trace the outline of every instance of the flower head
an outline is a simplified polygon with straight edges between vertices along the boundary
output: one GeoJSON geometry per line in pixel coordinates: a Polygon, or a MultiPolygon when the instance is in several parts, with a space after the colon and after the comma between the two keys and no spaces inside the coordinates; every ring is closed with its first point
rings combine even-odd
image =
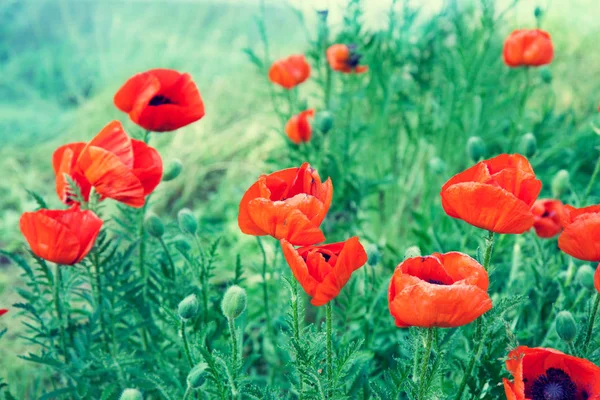
{"type": "Polygon", "coordinates": [[[285,131],[288,136],[293,143],[299,144],[303,142],[309,142],[312,136],[312,128],[309,119],[310,118],[314,117],[314,109],[309,109],[291,117],[288,121],[285,127],[285,131]]]}
{"type": "Polygon", "coordinates": [[[554,52],[551,37],[547,32],[537,29],[523,29],[513,31],[505,40],[503,52],[504,61],[509,67],[530,66],[539,66],[548,64],[552,61],[554,52]]]}
{"type": "Polygon", "coordinates": [[[566,204],[564,215],[562,221],[564,228],[563,233],[559,236],[558,245],[561,250],[575,258],[593,262],[600,262],[600,205],[591,206],[577,209],[566,204]]]}
{"type": "Polygon", "coordinates": [[[291,89],[307,80],[310,75],[311,69],[304,55],[290,55],[292,56],[275,61],[271,66],[268,73],[269,80],[274,83],[286,89],[291,89]]]}
{"type": "Polygon", "coordinates": [[[368,66],[360,65],[359,66],[362,55],[357,52],[356,45],[334,44],[327,49],[326,54],[329,65],[333,70],[345,73],[355,73],[359,74],[368,71],[368,66]]]}
{"type": "Polygon", "coordinates": [[[532,208],[532,212],[534,216],[534,223],[533,227],[538,236],[544,238],[549,238],[558,235],[562,230],[562,222],[564,211],[564,205],[560,200],[540,199],[535,202],[532,208]]]}

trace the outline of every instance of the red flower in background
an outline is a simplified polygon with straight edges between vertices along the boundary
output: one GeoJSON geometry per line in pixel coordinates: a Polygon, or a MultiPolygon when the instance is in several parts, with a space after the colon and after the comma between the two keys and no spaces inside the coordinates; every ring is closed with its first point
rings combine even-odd
{"type": "Polygon", "coordinates": [[[278,171],[268,175],[262,175],[245,193],[240,203],[238,218],[238,225],[243,233],[256,236],[270,235],[278,239],[284,239],[294,245],[311,245],[324,241],[325,237],[319,227],[326,215],[331,204],[333,193],[333,187],[330,179],[322,183],[317,171],[312,168],[308,163],[304,163],[300,168],[292,168],[278,171]]]}
{"type": "Polygon", "coordinates": [[[78,185],[85,200],[87,201],[92,187],[103,198],[110,198],[134,207],[142,207],[145,201],[145,196],[152,192],[160,182],[163,169],[162,160],[158,152],[141,141],[130,138],[123,129],[121,122],[113,121],[106,126],[88,143],[81,142],[68,144],[60,147],[53,153],[53,167],[56,174],[56,190],[60,200],[68,204],[72,203],[72,194],[64,174],[69,175],[78,185]]]}
{"type": "Polygon", "coordinates": [[[566,204],[563,222],[564,230],[559,237],[558,244],[560,249],[566,253],[577,259],[595,262],[600,262],[600,205],[591,206],[578,209],[566,204]]]}
{"type": "Polygon", "coordinates": [[[270,68],[268,74],[269,79],[274,83],[279,85],[287,89],[291,89],[307,80],[309,78],[311,70],[310,66],[307,62],[304,55],[291,55],[289,57],[275,61],[270,68]]]}
{"type": "Polygon", "coordinates": [[[587,360],[567,355],[556,350],[543,348],[531,348],[524,346],[520,346],[510,352],[506,365],[513,378],[513,382],[503,379],[507,400],[556,399],[596,400],[600,399],[600,368],[587,360]]]}
{"type": "Polygon", "coordinates": [[[102,220],[90,210],[82,211],[77,205],[67,210],[51,210],[43,209],[33,212],[24,212],[20,220],[20,229],[34,254],[43,259],[60,264],[70,265],[80,262],[92,248],[103,224],[102,220]]]}
{"type": "Polygon", "coordinates": [[[117,92],[114,97],[114,103],[117,108],[128,114],[131,120],[146,130],[158,132],[173,131],[201,119],[205,114],[204,104],[197,87],[189,74],[167,69],[153,69],[146,72],[136,74],[128,80],[117,92]]]}
{"type": "Polygon", "coordinates": [[[477,227],[499,233],[510,233],[517,234],[522,233],[530,229],[535,221],[531,208],[538,196],[542,186],[541,181],[537,179],[531,166],[526,158],[518,154],[503,154],[491,159],[482,161],[470,168],[456,175],[443,185],[441,192],[442,204],[445,211],[451,217],[461,219],[468,223],[477,227]]]}
{"type": "Polygon", "coordinates": [[[536,29],[528,30],[514,30],[507,38],[504,44],[503,55],[505,64],[511,67],[526,66],[539,66],[549,64],[553,58],[553,46],[550,35],[546,32],[542,30],[536,29]]]}
{"type": "Polygon", "coordinates": [[[558,200],[540,199],[535,202],[532,208],[532,212],[534,216],[534,224],[533,226],[537,235],[543,238],[549,238],[558,235],[562,230],[562,221],[564,218],[564,206],[562,202],[558,200]]]}
{"type": "Polygon", "coordinates": [[[303,142],[309,142],[311,138],[312,134],[312,128],[310,123],[309,118],[314,116],[314,109],[309,109],[291,117],[287,123],[285,127],[286,133],[292,142],[299,144],[303,142]]]}
{"type": "Polygon", "coordinates": [[[333,70],[345,73],[363,73],[368,71],[368,66],[359,65],[362,55],[357,52],[355,45],[333,44],[327,49],[326,54],[329,65],[333,70]]]}
{"type": "Polygon", "coordinates": [[[311,302],[314,306],[321,306],[336,298],[351,276],[352,272],[364,265],[367,261],[367,255],[357,236],[346,240],[348,241],[318,246],[309,246],[296,249],[286,240],[281,240],[281,244],[285,258],[289,265],[295,278],[305,290],[308,295],[312,297],[311,302]]]}
{"type": "Polygon", "coordinates": [[[10,310],[6,309],[0,309],[0,316],[4,315],[5,314],[10,310]]]}
{"type": "Polygon", "coordinates": [[[413,326],[424,327],[456,327],[468,324],[492,308],[492,302],[487,292],[489,284],[488,274],[479,263],[467,255],[457,252],[451,252],[444,254],[435,253],[430,256],[409,258],[398,265],[395,270],[389,285],[388,296],[389,309],[398,327],[405,328],[413,326]]]}

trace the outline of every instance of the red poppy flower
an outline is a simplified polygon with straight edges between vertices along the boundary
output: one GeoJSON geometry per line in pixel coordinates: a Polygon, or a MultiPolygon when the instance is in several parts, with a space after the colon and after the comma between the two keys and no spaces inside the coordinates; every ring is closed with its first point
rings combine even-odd
{"type": "Polygon", "coordinates": [[[291,168],[275,172],[269,175],[262,175],[245,193],[240,204],[238,218],[238,225],[243,233],[256,236],[270,235],[278,239],[284,239],[294,245],[311,245],[324,241],[325,237],[319,227],[326,215],[331,204],[333,193],[333,187],[330,179],[322,183],[317,171],[312,168],[308,163],[304,163],[300,168],[291,168]]]}
{"type": "Polygon", "coordinates": [[[441,191],[442,203],[445,212],[451,217],[461,219],[468,223],[477,227],[499,233],[522,233],[530,229],[535,221],[531,208],[540,192],[542,184],[536,177],[530,164],[526,158],[517,154],[510,155],[503,154],[491,159],[482,161],[470,168],[456,175],[444,184],[441,191]]]}
{"type": "Polygon", "coordinates": [[[310,76],[311,68],[307,62],[304,55],[291,55],[289,57],[275,61],[270,68],[268,74],[269,78],[272,82],[281,86],[287,89],[291,89],[307,80],[310,76]]]}
{"type": "Polygon", "coordinates": [[[543,30],[535,29],[530,30],[524,29],[514,31],[505,39],[503,54],[505,64],[511,67],[528,66],[539,66],[549,64],[553,58],[553,46],[550,35],[543,30]]]}
{"type": "Polygon", "coordinates": [[[88,144],[81,142],[68,144],[60,147],[53,154],[53,165],[56,176],[56,190],[60,199],[67,204],[73,203],[71,190],[64,175],[69,175],[78,185],[85,200],[87,201],[92,187],[103,198],[111,198],[134,207],[140,207],[144,205],[146,195],[150,194],[160,182],[163,169],[162,160],[158,152],[141,141],[130,138],[125,132],[120,122],[114,121],[105,126],[88,144]]]}
{"type": "Polygon", "coordinates": [[[388,300],[390,312],[394,317],[397,326],[403,328],[414,326],[423,327],[456,327],[468,324],[492,308],[492,302],[487,292],[489,284],[488,275],[484,268],[475,260],[464,254],[457,252],[450,252],[445,254],[434,253],[430,256],[408,258],[397,266],[390,282],[388,293],[388,300]]]}
{"type": "Polygon", "coordinates": [[[205,114],[204,104],[197,87],[189,74],[167,69],[153,69],[146,72],[136,74],[127,81],[117,92],[114,97],[114,103],[117,108],[128,114],[132,121],[146,130],[158,132],[173,131],[201,119],[205,114]]]}
{"type": "Polygon", "coordinates": [[[562,202],[558,200],[540,199],[535,202],[532,208],[532,212],[534,216],[534,224],[533,226],[537,235],[542,238],[549,238],[559,234],[562,230],[562,222],[564,211],[564,206],[562,202]]]}
{"type": "Polygon", "coordinates": [[[363,73],[368,71],[368,66],[363,66],[359,65],[362,55],[356,51],[356,45],[333,44],[327,49],[326,54],[329,65],[333,70],[345,73],[363,73]]]}
{"type": "Polygon", "coordinates": [[[29,244],[33,253],[46,260],[60,264],[71,265],[79,262],[90,252],[104,222],[89,210],[81,211],[77,205],[67,210],[53,210],[41,209],[37,211],[23,213],[20,220],[20,228],[23,235],[29,244]]]}
{"type": "Polygon", "coordinates": [[[356,236],[346,241],[318,246],[309,246],[296,249],[286,240],[281,240],[281,244],[285,258],[289,265],[295,278],[305,290],[308,295],[312,297],[311,303],[315,306],[321,306],[338,296],[341,290],[351,277],[352,272],[364,265],[367,261],[367,254],[356,236]]]}
{"type": "Polygon", "coordinates": [[[5,314],[10,310],[6,309],[0,309],[0,316],[4,315],[5,314]]]}
{"type": "Polygon", "coordinates": [[[593,262],[600,262],[600,205],[591,206],[578,209],[566,204],[563,222],[564,230],[559,237],[558,244],[561,250],[575,258],[593,262]]]}
{"type": "Polygon", "coordinates": [[[285,126],[285,130],[288,136],[293,143],[299,144],[302,142],[309,142],[311,138],[312,134],[312,128],[310,123],[309,118],[314,116],[314,109],[309,109],[291,117],[285,126]]]}
{"type": "Polygon", "coordinates": [[[513,377],[513,382],[503,379],[507,400],[569,399],[580,400],[600,400],[600,368],[587,360],[567,355],[556,350],[544,348],[531,348],[524,346],[520,346],[510,352],[506,364],[508,370],[513,377]]]}

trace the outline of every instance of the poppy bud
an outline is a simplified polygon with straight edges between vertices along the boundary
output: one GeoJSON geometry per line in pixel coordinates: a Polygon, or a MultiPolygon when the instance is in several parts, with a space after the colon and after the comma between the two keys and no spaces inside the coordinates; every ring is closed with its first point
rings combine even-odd
{"type": "Polygon", "coordinates": [[[238,317],[243,313],[246,307],[247,299],[246,291],[242,288],[236,285],[232,285],[234,286],[229,287],[224,295],[222,302],[222,311],[224,315],[228,318],[236,319],[238,317]]]}
{"type": "Polygon", "coordinates": [[[589,265],[584,263],[578,270],[575,278],[577,283],[584,288],[593,292],[594,288],[594,276],[595,270],[589,265]]]}
{"type": "Polygon", "coordinates": [[[188,254],[192,249],[192,248],[190,244],[184,237],[180,236],[174,241],[175,248],[179,251],[184,254],[188,254]]]}
{"type": "Polygon", "coordinates": [[[558,171],[554,177],[551,183],[551,187],[552,193],[555,198],[560,198],[564,194],[566,190],[569,186],[570,177],[569,172],[563,169],[558,171]]]}
{"type": "Polygon", "coordinates": [[[371,244],[367,246],[368,264],[372,266],[376,265],[380,262],[381,258],[381,253],[379,250],[378,246],[375,244],[371,244]]]}
{"type": "Polygon", "coordinates": [[[542,11],[541,7],[537,6],[534,10],[534,17],[537,19],[541,18],[543,15],[543,9],[542,11]]]}
{"type": "Polygon", "coordinates": [[[181,209],[178,214],[178,220],[180,228],[183,232],[188,233],[194,235],[196,234],[198,228],[198,224],[196,218],[190,209],[181,209]]]}
{"type": "Polygon", "coordinates": [[[433,157],[428,161],[428,165],[432,172],[439,175],[443,174],[446,168],[446,165],[444,161],[438,157],[433,157]]]}
{"type": "Polygon", "coordinates": [[[539,73],[541,78],[544,83],[549,84],[551,83],[553,78],[552,73],[550,69],[546,67],[541,67],[539,73]]]}
{"type": "Polygon", "coordinates": [[[529,158],[535,154],[537,150],[537,142],[535,136],[531,133],[527,133],[521,137],[519,145],[519,152],[529,158]]]}
{"type": "Polygon", "coordinates": [[[408,248],[407,248],[404,254],[404,260],[411,258],[418,257],[422,256],[421,255],[421,252],[419,247],[417,246],[412,246],[408,248]]]}
{"type": "Polygon", "coordinates": [[[187,384],[190,388],[194,389],[198,389],[205,383],[206,379],[206,370],[208,366],[206,363],[199,363],[191,370],[187,377],[187,384]]]}
{"type": "Polygon", "coordinates": [[[468,157],[474,162],[478,162],[485,157],[486,149],[485,144],[482,138],[477,136],[473,136],[468,139],[466,147],[468,157]]]}
{"type": "Polygon", "coordinates": [[[333,125],[333,119],[332,114],[328,111],[322,111],[317,113],[315,117],[315,121],[316,125],[321,132],[326,133],[330,131],[333,125]]]}
{"type": "Polygon", "coordinates": [[[149,234],[155,238],[159,238],[163,236],[165,230],[164,225],[161,220],[157,215],[153,214],[149,214],[145,219],[145,227],[149,234]]]}
{"type": "Polygon", "coordinates": [[[128,388],[123,391],[120,397],[120,400],[143,400],[143,398],[142,394],[139,390],[135,389],[128,388]]]}
{"type": "Polygon", "coordinates": [[[568,343],[573,341],[577,335],[577,328],[575,320],[572,315],[569,311],[562,311],[557,314],[556,320],[556,331],[559,337],[564,341],[568,343]]]}
{"type": "Polygon", "coordinates": [[[195,294],[193,294],[188,296],[181,301],[178,306],[178,313],[180,317],[184,320],[189,320],[194,318],[198,314],[199,308],[199,302],[195,294]]]}
{"type": "Polygon", "coordinates": [[[166,166],[164,174],[163,173],[162,181],[166,181],[164,182],[170,181],[178,177],[182,171],[183,165],[181,161],[177,159],[175,159],[170,161],[168,165],[166,166]]]}

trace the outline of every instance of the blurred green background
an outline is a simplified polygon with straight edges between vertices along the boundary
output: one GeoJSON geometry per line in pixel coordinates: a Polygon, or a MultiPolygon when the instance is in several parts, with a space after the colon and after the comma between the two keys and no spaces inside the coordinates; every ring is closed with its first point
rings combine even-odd
{"type": "MultiPolygon", "coordinates": [[[[242,241],[253,241],[239,234],[236,219],[238,202],[245,188],[261,173],[270,154],[285,146],[268,95],[268,82],[249,61],[244,49],[253,49],[263,54],[255,19],[264,17],[271,47],[272,59],[305,51],[317,9],[330,8],[331,29],[335,32],[342,23],[343,1],[166,1],[1,0],[0,5],[0,235],[0,249],[13,251],[25,249],[17,226],[20,214],[36,207],[27,190],[41,193],[52,207],[60,206],[54,194],[54,176],[51,166],[51,154],[56,147],[67,142],[88,140],[112,119],[120,119],[130,133],[140,130],[112,105],[112,97],[121,84],[134,73],[156,67],[172,68],[191,73],[205,101],[206,118],[177,132],[155,135],[153,142],[165,159],[180,158],[184,164],[184,176],[160,186],[151,206],[159,214],[173,217],[182,206],[194,209],[207,229],[213,225],[242,241]]],[[[506,15],[505,34],[514,28],[534,26],[533,11],[537,5],[545,8],[544,26],[553,36],[556,48],[552,85],[558,109],[577,115],[592,115],[600,100],[600,53],[597,46],[600,33],[600,10],[596,0],[554,1],[522,1],[506,15]]],[[[557,156],[567,163],[563,150],[577,158],[578,149],[595,146],[591,119],[580,118],[576,130],[556,132],[556,147],[562,152],[549,153],[543,162],[557,156]]],[[[18,299],[12,287],[18,284],[18,278],[6,259],[0,259],[0,307],[9,306],[18,299]]],[[[365,26],[377,29],[387,24],[386,14],[391,1],[365,1],[365,26]]],[[[16,351],[7,352],[4,344],[0,349],[0,368],[19,369],[16,351]]],[[[410,4],[424,7],[419,19],[436,12],[443,6],[441,1],[412,0],[410,4]]],[[[421,160],[445,155],[433,142],[423,148],[421,160]]],[[[393,242],[412,243],[414,232],[407,229],[393,242]]],[[[413,185],[418,191],[433,178],[421,173],[413,185]]],[[[464,142],[455,142],[443,150],[464,152],[464,142]]],[[[16,316],[6,315],[1,323],[16,321],[16,316]]],[[[566,164],[542,173],[547,177],[566,164]]],[[[371,144],[377,149],[388,144],[382,141],[371,144]]],[[[14,339],[18,333],[13,331],[7,339],[14,339]]],[[[455,173],[458,167],[450,165],[449,170],[455,173]]],[[[513,1],[501,1],[499,8],[513,1]]],[[[581,167],[589,171],[593,165],[581,167]]]]}

